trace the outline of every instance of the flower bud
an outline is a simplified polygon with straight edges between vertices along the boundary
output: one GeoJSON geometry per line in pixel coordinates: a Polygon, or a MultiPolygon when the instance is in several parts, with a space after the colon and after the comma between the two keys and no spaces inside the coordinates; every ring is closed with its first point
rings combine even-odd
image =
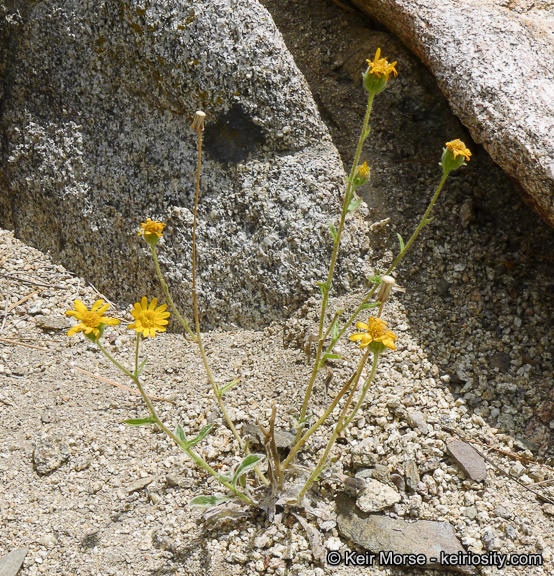
{"type": "Polygon", "coordinates": [[[353,185],[356,187],[360,186],[364,184],[368,181],[370,172],[369,168],[366,162],[361,165],[357,166],[353,179],[353,185]]]}
{"type": "Polygon", "coordinates": [[[447,174],[454,170],[456,170],[465,164],[465,160],[470,161],[471,152],[466,147],[464,143],[461,140],[457,139],[446,143],[446,148],[444,148],[442,158],[440,163],[443,168],[444,173],[447,174]]]}
{"type": "Polygon", "coordinates": [[[391,73],[396,77],[397,73],[395,69],[396,62],[389,64],[385,58],[380,58],[381,51],[378,47],[373,61],[367,60],[368,67],[367,71],[363,74],[363,80],[364,86],[369,93],[375,95],[385,89],[388,80],[391,73]]]}

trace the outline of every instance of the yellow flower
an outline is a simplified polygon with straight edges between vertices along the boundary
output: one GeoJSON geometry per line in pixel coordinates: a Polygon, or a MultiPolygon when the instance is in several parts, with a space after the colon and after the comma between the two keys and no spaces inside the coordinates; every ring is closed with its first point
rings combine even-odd
{"type": "Polygon", "coordinates": [[[381,51],[379,47],[376,52],[374,60],[372,61],[368,59],[367,63],[369,67],[368,73],[374,75],[380,79],[382,74],[385,78],[385,81],[388,81],[389,76],[392,72],[396,78],[397,72],[395,69],[396,61],[390,65],[385,58],[380,58],[381,51]]]}
{"type": "Polygon", "coordinates": [[[460,139],[456,139],[456,140],[446,143],[447,148],[453,155],[455,160],[458,156],[463,156],[467,162],[470,160],[471,152],[460,139]]]}
{"type": "Polygon", "coordinates": [[[146,297],[142,297],[141,303],[135,303],[132,311],[132,315],[136,322],[129,325],[127,329],[135,329],[138,333],[142,332],[145,337],[150,336],[155,337],[157,331],[162,332],[167,330],[164,326],[168,324],[167,318],[170,316],[170,312],[165,312],[167,305],[163,305],[156,308],[158,301],[154,297],[149,305],[146,297]]]}
{"type": "Polygon", "coordinates": [[[68,336],[71,336],[81,331],[88,335],[92,332],[96,338],[98,338],[104,325],[116,326],[120,321],[116,319],[103,316],[110,304],[104,304],[103,300],[97,300],[93,305],[90,311],[87,308],[79,299],[74,300],[75,310],[66,311],[66,315],[74,317],[81,322],[69,330],[68,336]]]}
{"type": "Polygon", "coordinates": [[[368,323],[358,322],[355,327],[366,332],[352,334],[349,338],[353,341],[360,341],[360,347],[361,349],[365,348],[374,342],[376,343],[380,343],[389,349],[396,350],[394,342],[397,338],[387,327],[387,324],[382,320],[378,318],[370,317],[368,323]]]}
{"type": "Polygon", "coordinates": [[[139,230],[138,235],[144,234],[146,239],[151,235],[155,234],[159,238],[161,238],[163,234],[163,229],[166,225],[164,223],[157,221],[152,221],[149,217],[146,222],[141,224],[141,229],[139,230]]]}

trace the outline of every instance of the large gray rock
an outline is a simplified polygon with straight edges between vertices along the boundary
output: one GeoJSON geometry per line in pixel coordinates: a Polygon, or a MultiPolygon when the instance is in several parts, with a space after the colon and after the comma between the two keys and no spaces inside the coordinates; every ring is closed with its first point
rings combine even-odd
{"type": "MultiPolygon", "coordinates": [[[[145,245],[137,236],[139,223],[149,217],[167,222],[165,238],[158,253],[178,303],[189,307],[191,274],[190,253],[196,158],[196,133],[190,130],[191,119],[198,108],[208,113],[199,218],[199,258],[201,302],[204,327],[233,323],[245,326],[259,326],[284,316],[318,289],[313,282],[323,280],[332,246],[328,223],[336,220],[344,181],[343,166],[318,113],[304,78],[297,69],[267,11],[254,0],[157,0],[145,2],[58,0],[49,3],[24,0],[16,2],[0,1],[0,67],[2,154],[0,178],[0,225],[14,229],[19,238],[55,255],[67,267],[83,275],[108,296],[124,304],[161,294],[145,245]]],[[[368,247],[362,210],[349,216],[336,287],[343,290],[363,281],[368,247]]]]}
{"type": "Polygon", "coordinates": [[[550,225],[554,226],[554,10],[551,2],[507,2],[503,0],[370,0],[351,0],[355,5],[390,28],[424,63],[436,77],[454,112],[469,129],[474,140],[483,145],[495,161],[513,178],[521,184],[523,196],[550,225]]]}

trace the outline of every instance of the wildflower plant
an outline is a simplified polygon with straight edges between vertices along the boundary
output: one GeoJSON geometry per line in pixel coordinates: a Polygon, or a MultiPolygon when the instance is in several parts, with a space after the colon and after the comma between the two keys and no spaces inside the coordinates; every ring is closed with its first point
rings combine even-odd
{"type": "Polygon", "coordinates": [[[231,419],[224,400],[224,394],[238,383],[238,378],[222,386],[218,386],[205,351],[201,334],[197,284],[197,223],[202,151],[202,136],[206,114],[197,111],[191,127],[197,134],[198,157],[192,235],[192,285],[191,289],[193,321],[189,322],[176,308],[160,270],[157,255],[157,245],[163,235],[165,224],[148,218],[140,227],[138,234],[146,240],[167,303],[159,306],[156,297],[149,301],[145,295],[132,309],[133,322],[127,328],[136,331],[136,344],[133,370],[127,369],[103,347],[102,338],[105,327],[118,324],[119,320],[104,316],[109,306],[99,299],[90,310],[79,300],[75,300],[75,310],[65,312],[80,322],[69,331],[68,336],[82,331],[88,339],[95,343],[106,357],[135,383],[149,411],[146,417],[125,421],[130,426],[156,425],[168,436],[199,466],[219,481],[226,491],[224,495],[198,496],[191,501],[192,505],[203,507],[218,506],[230,501],[240,501],[245,505],[262,508],[272,520],[277,503],[302,506],[305,495],[328,464],[330,453],[337,439],[350,424],[364,404],[378,369],[380,355],[395,351],[397,337],[381,317],[385,305],[394,290],[400,289],[391,275],[423,229],[431,220],[431,213],[449,174],[469,161],[471,153],[460,140],[447,141],[441,158],[442,176],[428,207],[419,224],[407,242],[398,234],[399,251],[386,272],[369,279],[373,285],[350,316],[344,319],[344,310],[336,312],[330,323],[326,323],[328,305],[346,217],[360,206],[362,200],[356,196],[356,189],[368,181],[371,171],[366,163],[358,165],[363,146],[370,133],[369,122],[374,98],[386,88],[391,78],[397,75],[396,62],[389,64],[378,49],[373,60],[367,60],[368,67],[363,76],[363,84],[367,93],[367,106],[352,168],[346,184],[338,223],[330,223],[329,227],[333,246],[327,277],[318,284],[322,296],[317,333],[311,337],[316,344],[316,353],[296,421],[296,439],[287,456],[282,458],[277,449],[275,438],[276,407],[273,406],[268,428],[259,425],[266,454],[253,454],[231,419]],[[153,338],[165,330],[171,312],[184,328],[186,337],[197,345],[215,398],[230,429],[243,453],[243,459],[234,469],[222,472],[215,471],[194,448],[212,431],[213,424],[208,424],[193,438],[188,438],[180,424],[172,431],[162,421],[145,390],[140,376],[146,361],[139,362],[141,340],[148,337],[153,338]],[[349,331],[349,340],[359,346],[361,357],[353,372],[317,420],[309,412],[312,394],[317,379],[328,360],[340,358],[334,351],[336,344],[349,331]],[[295,465],[296,456],[313,434],[330,419],[342,400],[342,405],[331,434],[315,468],[307,470],[295,465]],[[298,475],[299,470],[304,471],[296,481],[293,498],[283,498],[288,479],[298,475]],[[364,369],[369,362],[371,366],[364,377],[364,369]]]}

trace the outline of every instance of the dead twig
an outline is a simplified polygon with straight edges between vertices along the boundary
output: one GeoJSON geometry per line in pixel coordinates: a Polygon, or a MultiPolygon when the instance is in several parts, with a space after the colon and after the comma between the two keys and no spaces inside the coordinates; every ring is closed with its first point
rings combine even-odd
{"type": "MultiPolygon", "coordinates": [[[[78,367],[72,365],[72,368],[81,372],[91,377],[122,389],[135,394],[140,395],[140,392],[123,385],[100,376],[94,374],[88,371],[78,367]]],[[[175,405],[174,401],[159,397],[148,394],[147,395],[150,399],[167,402],[175,405]]]]}
{"type": "Polygon", "coordinates": [[[0,278],[4,278],[14,280],[17,282],[41,287],[46,288],[50,288],[67,290],[68,286],[54,285],[33,281],[25,278],[21,278],[13,273],[11,274],[1,274],[0,278]]]}
{"type": "Polygon", "coordinates": [[[0,342],[6,343],[9,344],[19,345],[24,347],[45,351],[50,351],[49,349],[40,347],[38,346],[27,344],[23,342],[4,338],[0,338],[0,342]]]}

